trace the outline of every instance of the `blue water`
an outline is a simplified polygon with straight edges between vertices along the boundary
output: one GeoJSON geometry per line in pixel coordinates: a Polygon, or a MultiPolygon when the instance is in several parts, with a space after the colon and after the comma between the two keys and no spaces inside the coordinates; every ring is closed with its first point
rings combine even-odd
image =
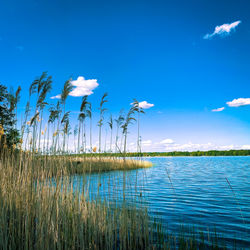
{"type": "Polygon", "coordinates": [[[237,248],[250,248],[250,157],[155,157],[144,159],[150,161],[155,165],[152,168],[133,171],[121,172],[115,172],[99,174],[93,174],[86,177],[77,176],[73,177],[75,188],[85,188],[91,197],[96,196],[102,197],[102,199],[117,201],[125,199],[129,203],[141,204],[148,207],[149,213],[152,217],[160,218],[164,225],[170,232],[174,232],[178,231],[181,225],[194,228],[202,231],[207,234],[216,231],[227,247],[232,247],[235,241],[237,248]]]}

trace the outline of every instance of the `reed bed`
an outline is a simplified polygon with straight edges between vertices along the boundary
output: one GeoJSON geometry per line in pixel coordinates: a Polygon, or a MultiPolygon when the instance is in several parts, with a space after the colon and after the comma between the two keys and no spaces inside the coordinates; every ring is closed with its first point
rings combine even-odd
{"type": "Polygon", "coordinates": [[[33,167],[33,175],[40,179],[40,169],[43,169],[51,177],[56,176],[60,176],[81,175],[89,173],[98,173],[114,171],[123,171],[134,170],[142,168],[148,168],[153,166],[152,163],[147,161],[117,158],[95,157],[89,157],[59,156],[34,156],[31,154],[24,154],[23,160],[31,161],[33,166],[40,166],[38,167],[33,167]]]}
{"type": "Polygon", "coordinates": [[[65,163],[61,158],[57,158],[57,171],[50,170],[47,166],[53,166],[56,161],[50,157],[36,157],[32,155],[22,154],[11,154],[12,157],[2,156],[0,162],[0,249],[144,249],[149,247],[153,247],[153,242],[157,231],[153,225],[150,225],[146,209],[137,209],[129,207],[124,204],[120,207],[112,206],[106,202],[98,201],[87,201],[85,192],[79,193],[73,190],[73,187],[68,178],[61,178],[61,176],[68,173],[68,169],[63,167],[65,163]]]}
{"type": "Polygon", "coordinates": [[[88,197],[89,190],[74,189],[70,177],[72,172],[84,174],[89,172],[88,168],[74,168],[74,163],[80,161],[83,165],[85,160],[93,166],[100,164],[110,164],[110,160],[116,164],[122,160],[102,159],[91,159],[85,158],[81,160],[73,157],[49,157],[17,152],[1,152],[0,163],[0,249],[177,249],[202,249],[208,247],[204,242],[191,237],[169,235],[158,220],[152,219],[144,206],[128,204],[124,197],[122,204],[100,199],[96,196],[93,200],[88,197]]]}
{"type": "Polygon", "coordinates": [[[138,160],[122,158],[110,157],[88,157],[84,156],[86,157],[70,157],[70,161],[72,162],[73,166],[77,165],[84,170],[81,171],[88,172],[98,172],[126,170],[133,170],[143,168],[148,168],[153,166],[151,162],[147,161],[138,160]]]}

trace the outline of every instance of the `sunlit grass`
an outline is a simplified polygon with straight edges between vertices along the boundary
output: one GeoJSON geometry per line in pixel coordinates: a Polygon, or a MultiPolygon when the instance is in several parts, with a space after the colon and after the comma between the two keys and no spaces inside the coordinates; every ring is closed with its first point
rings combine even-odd
{"type": "Polygon", "coordinates": [[[114,158],[100,157],[71,157],[70,159],[74,168],[78,168],[80,170],[78,171],[91,172],[103,172],[108,171],[127,170],[131,170],[143,168],[148,168],[153,166],[151,162],[147,161],[138,160],[126,159],[118,158],[112,157],[114,158]]]}
{"type": "MultiPolygon", "coordinates": [[[[108,164],[115,165],[108,169],[112,171],[115,166],[124,168],[124,159],[83,158],[67,157],[36,156],[32,154],[7,151],[1,153],[0,165],[0,249],[173,249],[177,248],[184,249],[206,249],[209,243],[211,248],[217,249],[217,243],[211,242],[203,236],[195,238],[193,233],[190,238],[184,234],[169,235],[160,222],[151,218],[148,213],[147,208],[137,203],[131,204],[126,201],[125,197],[120,199],[122,203],[99,198],[97,194],[92,200],[88,196],[89,190],[74,189],[71,179],[71,171],[84,175],[89,172],[89,168],[80,166],[86,163],[98,171],[103,167],[107,169],[108,164]],[[74,164],[80,168],[75,167],[74,164]]],[[[150,164],[143,162],[135,163],[135,161],[125,160],[126,164],[133,166],[149,166],[150,164]]]]}
{"type": "MultiPolygon", "coordinates": [[[[92,201],[88,201],[85,192],[77,193],[70,182],[68,178],[60,178],[67,175],[69,171],[65,164],[66,163],[73,167],[74,159],[68,159],[61,157],[37,157],[27,154],[13,154],[9,155],[5,154],[1,159],[0,164],[0,248],[3,249],[52,249],[56,248],[61,249],[112,249],[116,248],[125,249],[142,249],[153,244],[153,225],[150,226],[149,220],[146,209],[138,209],[124,205],[119,206],[98,200],[92,201]]],[[[92,164],[96,164],[96,162],[88,161],[92,164]]],[[[101,158],[97,162],[101,164],[101,158]]]]}

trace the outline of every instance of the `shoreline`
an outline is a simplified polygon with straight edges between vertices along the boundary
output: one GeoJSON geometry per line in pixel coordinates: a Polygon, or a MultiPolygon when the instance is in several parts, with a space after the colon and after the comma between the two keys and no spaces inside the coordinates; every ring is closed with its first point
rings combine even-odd
{"type": "Polygon", "coordinates": [[[162,152],[145,152],[139,153],[135,152],[125,153],[112,153],[108,152],[104,153],[95,153],[75,154],[70,154],[70,156],[85,157],[123,157],[121,158],[128,157],[203,157],[224,156],[250,156],[250,150],[230,150],[224,151],[214,150],[211,150],[207,151],[190,151],[192,152],[186,151],[182,151],[162,152]]]}

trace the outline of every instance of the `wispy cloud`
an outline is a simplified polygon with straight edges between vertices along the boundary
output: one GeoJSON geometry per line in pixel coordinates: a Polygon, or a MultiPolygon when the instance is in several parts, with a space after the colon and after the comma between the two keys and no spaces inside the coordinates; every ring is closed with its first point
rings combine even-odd
{"type": "Polygon", "coordinates": [[[218,146],[214,146],[213,145],[214,149],[219,150],[230,150],[237,149],[241,149],[241,146],[237,146],[237,145],[232,144],[230,145],[226,145],[218,146]]]}
{"type": "Polygon", "coordinates": [[[241,22],[240,20],[238,21],[236,21],[230,24],[225,24],[218,26],[216,26],[214,32],[210,34],[207,34],[202,38],[206,39],[210,39],[215,36],[217,35],[222,37],[225,36],[229,35],[231,31],[235,29],[241,22]]]}
{"type": "Polygon", "coordinates": [[[154,104],[151,104],[146,101],[141,101],[143,102],[139,102],[139,107],[144,109],[148,109],[154,106],[154,104]]]}
{"type": "Polygon", "coordinates": [[[226,108],[224,107],[220,107],[222,108],[213,109],[212,112],[220,112],[224,110],[226,108]]]}
{"type": "Polygon", "coordinates": [[[181,144],[171,144],[167,145],[166,144],[165,151],[195,151],[199,150],[203,151],[214,150],[223,150],[242,149],[248,149],[250,146],[250,145],[242,145],[244,146],[236,145],[232,145],[234,144],[228,145],[216,145],[209,142],[207,143],[197,143],[187,142],[189,143],[181,144]]]}
{"type": "MultiPolygon", "coordinates": [[[[184,151],[199,151],[219,150],[246,149],[250,149],[250,145],[246,144],[240,145],[232,144],[224,145],[220,145],[209,142],[205,143],[192,143],[194,142],[178,143],[175,142],[171,139],[164,139],[164,140],[156,142],[149,140],[142,141],[142,147],[143,151],[148,152],[163,152],[184,151]]],[[[128,145],[128,150],[131,152],[136,152],[137,148],[136,143],[132,142],[131,141],[128,145]]]]}
{"type": "Polygon", "coordinates": [[[161,141],[160,144],[173,144],[174,142],[174,140],[170,139],[165,139],[161,141]]]}
{"type": "Polygon", "coordinates": [[[61,99],[61,95],[59,93],[58,95],[50,97],[50,99],[61,99]]]}
{"type": "Polygon", "coordinates": [[[86,80],[84,77],[80,76],[76,79],[78,80],[74,80],[71,82],[72,84],[75,88],[71,91],[69,95],[71,96],[78,97],[82,96],[89,95],[93,94],[93,90],[97,87],[99,86],[96,79],[92,79],[86,80]]]}
{"type": "Polygon", "coordinates": [[[203,150],[207,150],[213,147],[214,146],[210,143],[201,144],[189,142],[188,143],[182,144],[172,144],[166,145],[165,150],[168,151],[188,151],[203,150]]]}
{"type": "Polygon", "coordinates": [[[250,149],[250,145],[236,145],[232,144],[226,145],[218,145],[210,143],[200,143],[202,144],[189,142],[185,144],[172,144],[166,145],[164,149],[163,150],[168,152],[175,151],[194,151],[201,150],[199,151],[218,150],[231,150],[236,149],[234,150],[245,149],[250,149]]]}
{"type": "Polygon", "coordinates": [[[152,141],[150,140],[146,140],[141,142],[142,146],[151,146],[152,145],[152,141]]]}
{"type": "Polygon", "coordinates": [[[250,105],[250,98],[237,98],[239,99],[235,99],[232,101],[227,102],[227,105],[230,107],[238,107],[243,106],[250,105]]]}

